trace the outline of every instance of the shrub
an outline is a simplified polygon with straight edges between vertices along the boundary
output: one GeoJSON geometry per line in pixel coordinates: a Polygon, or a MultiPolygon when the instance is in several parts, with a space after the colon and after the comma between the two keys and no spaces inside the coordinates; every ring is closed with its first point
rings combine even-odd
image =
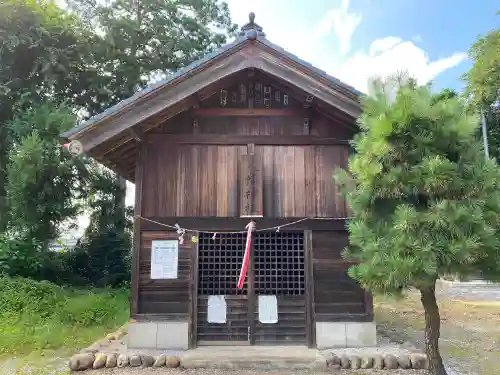
{"type": "Polygon", "coordinates": [[[36,281],[24,278],[11,278],[3,276],[0,280],[2,286],[0,293],[0,354],[27,354],[33,351],[49,349],[64,349],[73,350],[87,345],[120,326],[129,318],[128,303],[129,291],[120,289],[83,290],[64,288],[45,281],[36,281]]]}

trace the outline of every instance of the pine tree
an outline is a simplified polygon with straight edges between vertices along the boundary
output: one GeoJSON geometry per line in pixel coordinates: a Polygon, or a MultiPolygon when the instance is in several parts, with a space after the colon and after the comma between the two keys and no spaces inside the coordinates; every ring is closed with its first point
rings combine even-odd
{"type": "Polygon", "coordinates": [[[360,132],[352,142],[355,151],[349,161],[349,171],[339,170],[335,172],[335,180],[345,194],[352,212],[348,225],[350,243],[344,257],[357,262],[348,273],[363,286],[374,293],[399,294],[410,288],[419,289],[425,316],[425,347],[429,360],[429,370],[432,375],[446,375],[438,345],[440,334],[440,317],[435,293],[436,281],[440,276],[451,273],[465,276],[478,273],[488,279],[498,279],[500,272],[499,228],[500,224],[500,169],[492,159],[486,159],[480,143],[475,136],[479,122],[477,118],[467,113],[460,99],[449,95],[440,96],[432,95],[430,86],[417,86],[414,81],[400,81],[389,89],[388,82],[372,81],[371,93],[362,99],[363,112],[359,120],[360,132]]]}

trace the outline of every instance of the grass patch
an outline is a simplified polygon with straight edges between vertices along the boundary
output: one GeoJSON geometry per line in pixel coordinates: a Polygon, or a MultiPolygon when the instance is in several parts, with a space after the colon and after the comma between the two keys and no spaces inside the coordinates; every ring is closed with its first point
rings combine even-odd
{"type": "Polygon", "coordinates": [[[38,282],[27,279],[15,279],[0,277],[1,288],[0,294],[0,357],[5,358],[21,357],[27,359],[41,357],[50,357],[55,352],[69,354],[80,348],[86,346],[122,325],[129,317],[128,303],[129,291],[108,289],[100,290],[77,290],[65,288],[46,282],[38,282]]]}

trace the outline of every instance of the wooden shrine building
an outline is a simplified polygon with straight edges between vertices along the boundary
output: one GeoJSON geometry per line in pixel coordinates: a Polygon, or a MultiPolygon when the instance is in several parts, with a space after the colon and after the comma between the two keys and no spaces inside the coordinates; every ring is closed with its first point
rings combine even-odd
{"type": "Polygon", "coordinates": [[[321,348],[375,345],[376,338],[371,297],[347,273],[349,265],[340,254],[349,241],[344,222],[349,214],[332,177],[335,166],[345,167],[350,150],[348,142],[356,131],[356,118],[360,115],[359,92],[270,42],[252,15],[235,40],[164,80],[149,87],[64,134],[64,138],[82,147],[84,152],[135,184],[135,213],[131,310],[132,323],[129,327],[129,346],[134,348],[185,349],[203,345],[295,344],[321,348]],[[255,222],[249,266],[244,286],[240,291],[237,286],[245,248],[246,226],[251,220],[255,222]]]}

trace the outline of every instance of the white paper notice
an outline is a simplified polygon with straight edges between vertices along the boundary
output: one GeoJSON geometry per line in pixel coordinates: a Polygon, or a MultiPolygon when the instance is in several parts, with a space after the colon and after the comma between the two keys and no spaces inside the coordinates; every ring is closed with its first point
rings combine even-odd
{"type": "Polygon", "coordinates": [[[278,322],[278,315],[277,300],[276,296],[272,295],[258,295],[258,305],[259,321],[262,323],[272,324],[278,322]]]}
{"type": "Polygon", "coordinates": [[[151,256],[151,279],[177,279],[178,275],[178,240],[158,240],[152,241],[151,256]]]}
{"type": "Polygon", "coordinates": [[[225,298],[223,295],[211,295],[208,299],[208,304],[207,319],[208,323],[226,323],[226,314],[227,308],[225,298]]]}

